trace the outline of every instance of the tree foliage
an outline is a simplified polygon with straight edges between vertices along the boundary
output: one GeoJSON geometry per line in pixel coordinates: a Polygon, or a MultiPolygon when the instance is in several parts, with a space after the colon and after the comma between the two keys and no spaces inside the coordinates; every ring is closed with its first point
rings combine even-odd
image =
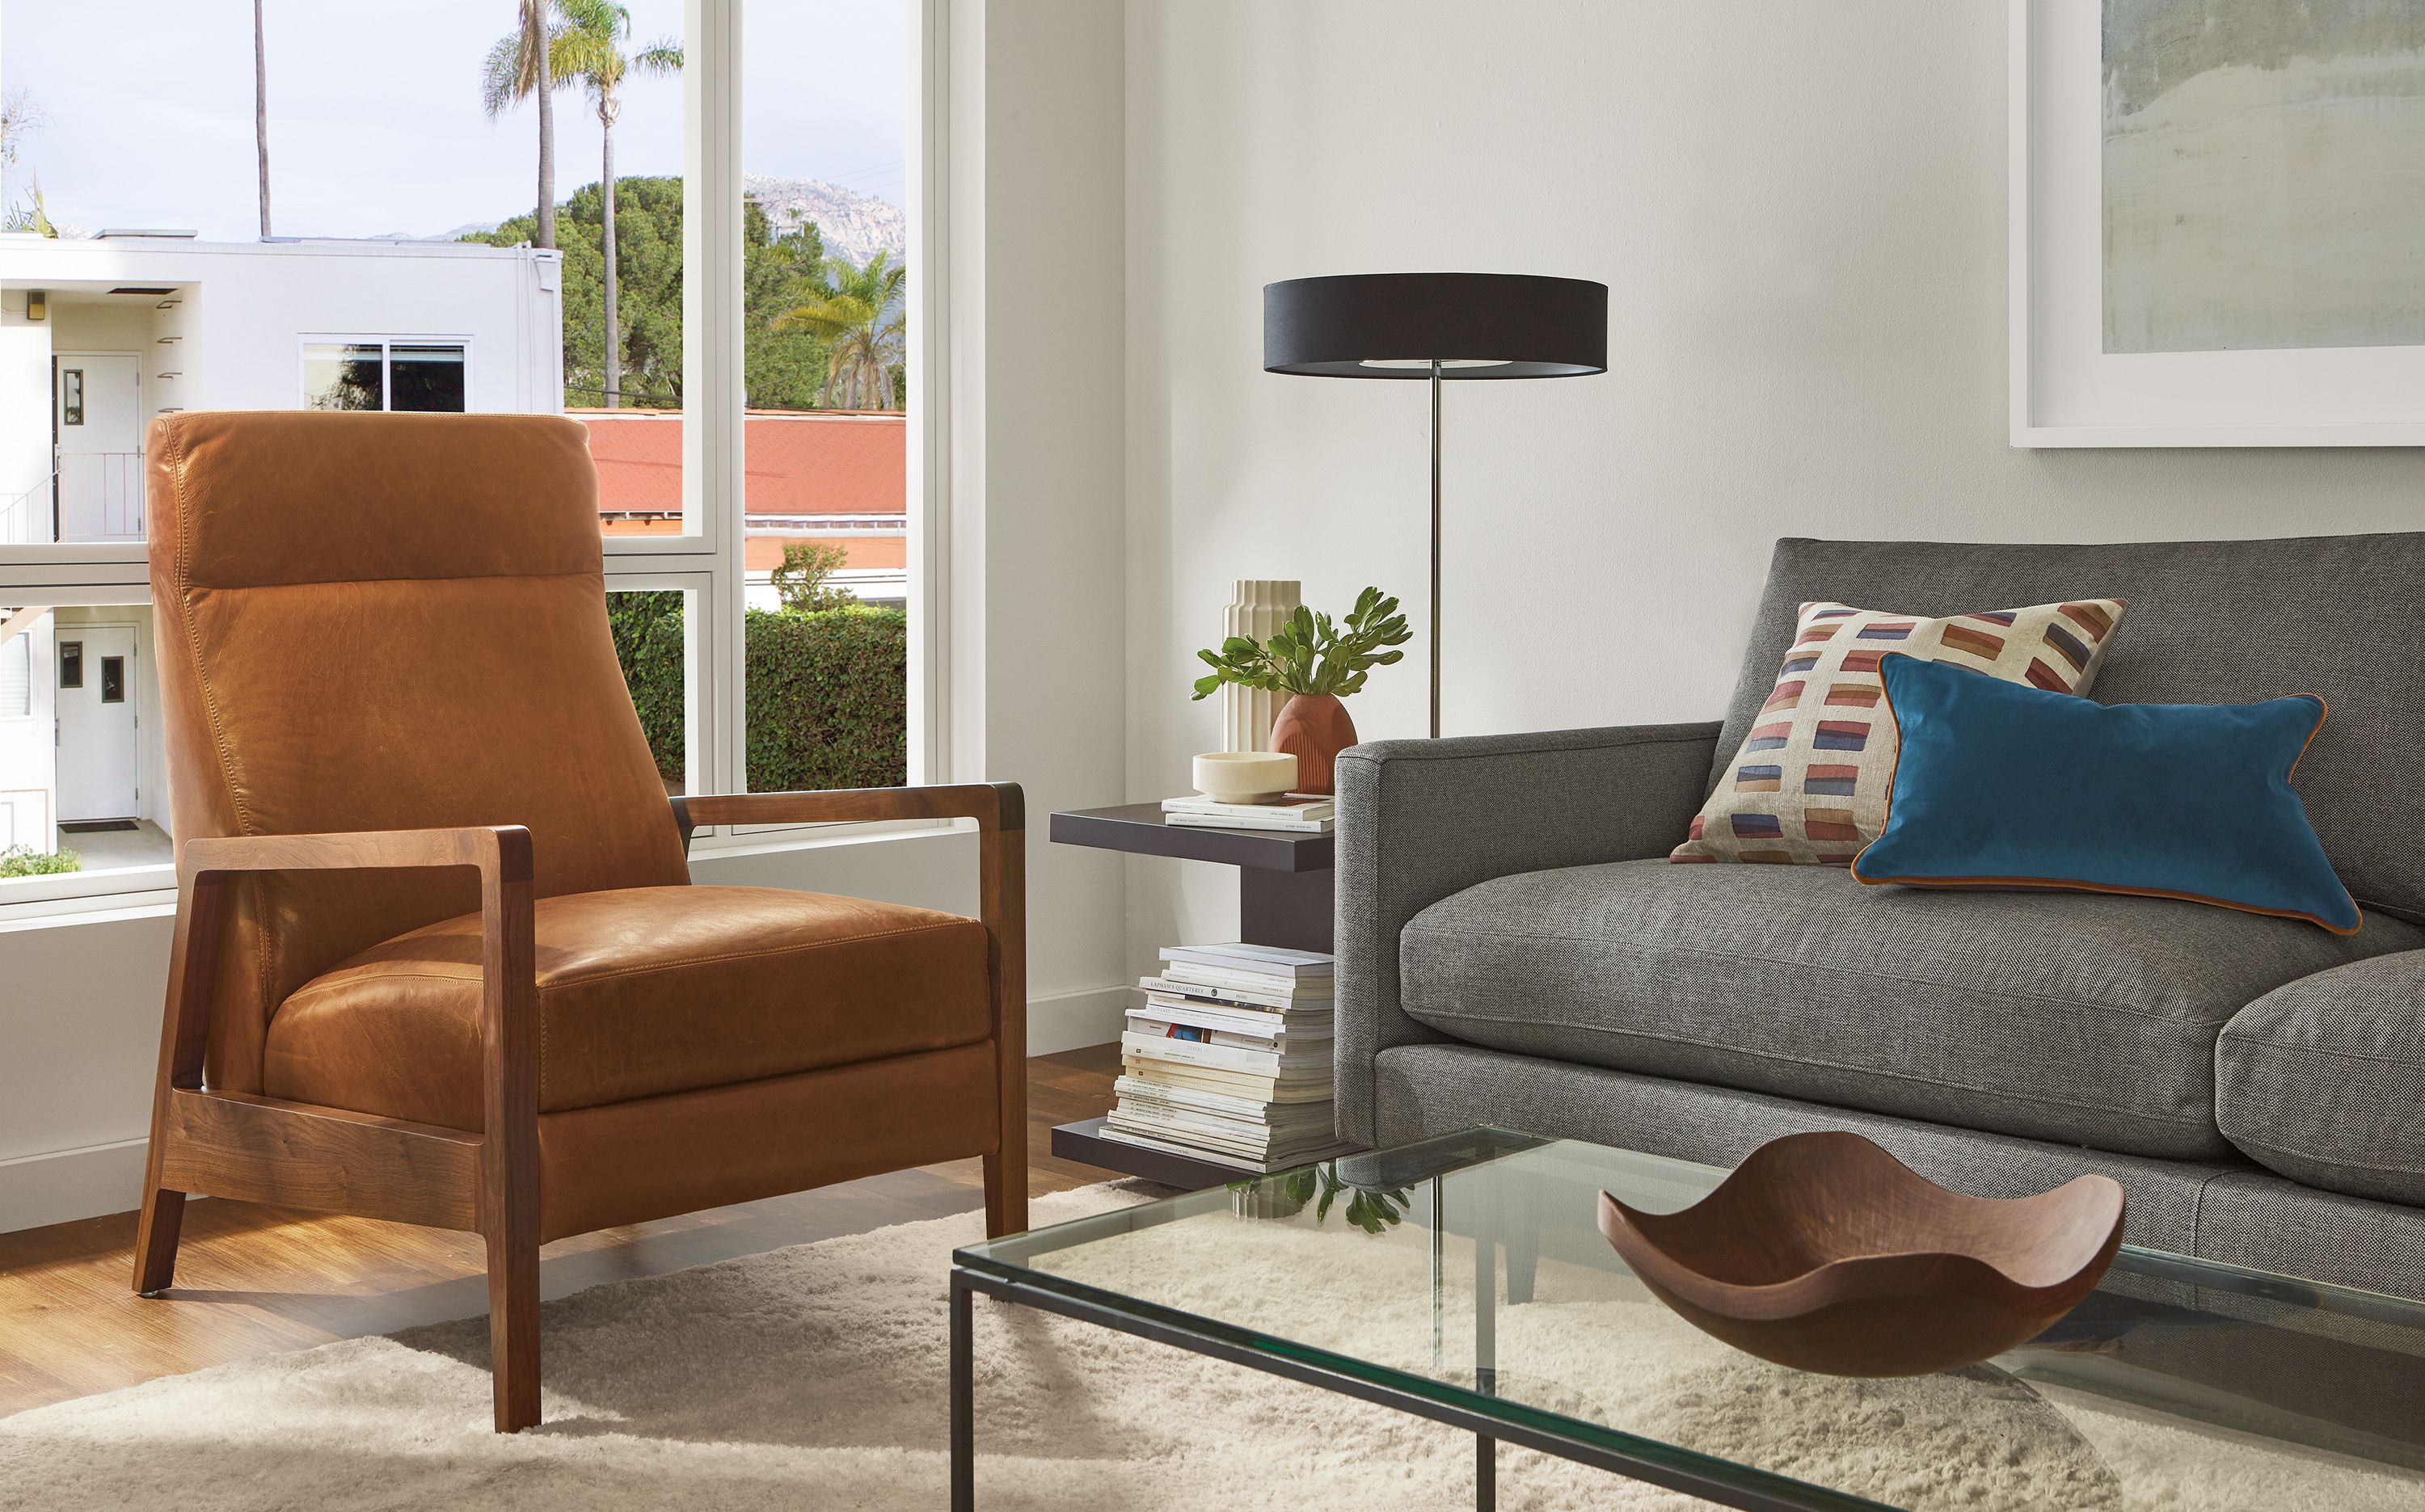
{"type": "MultiPolygon", "coordinates": [[[[831,267],[813,222],[779,235],[762,206],[754,199],[744,201],[744,373],[747,402],[751,407],[791,409],[824,407],[828,374],[828,342],[803,324],[778,326],[779,318],[823,295],[831,267]]],[[[683,181],[672,176],[618,179],[616,199],[619,273],[618,323],[626,335],[621,390],[627,405],[677,408],[682,399],[683,181]]],[[[598,403],[604,390],[602,196],[594,183],[576,192],[559,210],[558,233],[564,263],[562,298],[567,400],[576,406],[598,403]]],[[[536,217],[524,215],[465,239],[500,247],[531,243],[536,217]]]]}
{"type": "Polygon", "coordinates": [[[896,374],[906,359],[905,268],[891,264],[887,254],[878,251],[863,269],[840,259],[823,259],[808,298],[774,319],[772,330],[808,329],[827,344],[829,372],[820,403],[830,407],[882,409],[891,407],[896,374]]]}

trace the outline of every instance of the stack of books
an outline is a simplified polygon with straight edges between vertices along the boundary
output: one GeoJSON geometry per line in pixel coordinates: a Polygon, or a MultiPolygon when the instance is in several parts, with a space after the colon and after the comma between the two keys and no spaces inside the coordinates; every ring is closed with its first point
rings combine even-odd
{"type": "Polygon", "coordinates": [[[1130,1011],[1122,1042],[1124,1074],[1115,1085],[1118,1102],[1104,1122],[1103,1137],[1228,1165],[1247,1172],[1269,1172],[1353,1150],[1333,1132],[1333,963],[1330,955],[1259,945],[1234,943],[1164,948],[1161,974],[1140,979],[1145,1003],[1130,1011]]]}
{"type": "Polygon", "coordinates": [[[1165,799],[1162,805],[1166,823],[1188,826],[1261,830],[1299,834],[1328,834],[1335,825],[1335,802],[1331,797],[1303,794],[1287,794],[1272,803],[1245,804],[1218,802],[1199,795],[1165,799]]]}

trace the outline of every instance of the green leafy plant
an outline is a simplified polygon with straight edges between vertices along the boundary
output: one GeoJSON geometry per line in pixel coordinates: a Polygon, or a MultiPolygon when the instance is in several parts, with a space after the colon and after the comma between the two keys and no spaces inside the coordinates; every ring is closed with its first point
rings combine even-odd
{"type": "Polygon", "coordinates": [[[847,550],[837,543],[790,541],[784,542],[782,563],[770,572],[770,581],[786,612],[819,613],[851,607],[859,603],[853,592],[831,581],[833,573],[848,565],[847,550]]]}
{"type": "Polygon", "coordinates": [[[78,853],[70,849],[51,853],[40,852],[25,845],[0,849],[0,879],[72,873],[81,870],[82,864],[78,853]]]}
{"type": "Polygon", "coordinates": [[[1194,683],[1194,699],[1202,700],[1226,684],[1293,694],[1331,694],[1343,698],[1362,689],[1372,667],[1395,664],[1405,653],[1391,649],[1412,639],[1406,619],[1396,612],[1399,601],[1368,585],[1341,624],[1302,606],[1262,644],[1245,636],[1228,638],[1218,650],[1199,650],[1198,657],[1214,670],[1194,683]]]}
{"type": "Polygon", "coordinates": [[[1405,1188],[1359,1186],[1341,1177],[1334,1161],[1229,1184],[1232,1192],[1262,1192],[1279,1198],[1278,1206],[1288,1214],[1300,1213],[1308,1202],[1313,1203],[1315,1223],[1325,1222],[1340,1195],[1347,1198],[1340,1211],[1349,1224],[1370,1234],[1378,1235],[1402,1222],[1412,1197],[1405,1188]]]}

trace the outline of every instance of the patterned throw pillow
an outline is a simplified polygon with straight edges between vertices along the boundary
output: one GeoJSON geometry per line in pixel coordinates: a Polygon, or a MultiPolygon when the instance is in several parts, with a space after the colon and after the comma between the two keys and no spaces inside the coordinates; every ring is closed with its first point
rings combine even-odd
{"type": "Polygon", "coordinates": [[[1891,650],[2060,692],[2087,693],[2126,605],[2119,599],[2090,599],[1935,619],[1859,610],[1833,602],[1804,603],[1777,683],[1729,767],[1670,861],[1845,865],[1883,829],[1897,746],[1896,728],[1883,699],[1880,659],[1891,650]]]}

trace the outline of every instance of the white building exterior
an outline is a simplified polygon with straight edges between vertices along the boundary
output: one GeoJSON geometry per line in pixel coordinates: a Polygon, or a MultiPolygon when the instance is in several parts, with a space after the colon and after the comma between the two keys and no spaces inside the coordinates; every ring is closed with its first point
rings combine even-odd
{"type": "MultiPolygon", "coordinates": [[[[429,408],[551,413],[562,410],[560,263],[557,252],[446,243],[320,241],[215,244],[174,233],[111,233],[78,240],[0,232],[0,549],[143,538],[144,430],[154,417],[187,409],[429,408]]],[[[59,849],[58,824],[136,823],[69,843],[105,866],[158,860],[169,820],[148,604],[69,609],[12,605],[0,594],[0,848],[59,849]]]]}

